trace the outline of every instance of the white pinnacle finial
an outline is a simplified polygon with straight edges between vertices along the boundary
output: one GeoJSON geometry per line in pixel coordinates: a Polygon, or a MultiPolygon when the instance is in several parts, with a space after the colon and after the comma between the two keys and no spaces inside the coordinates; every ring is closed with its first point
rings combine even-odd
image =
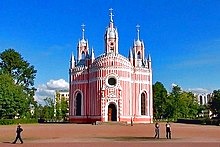
{"type": "Polygon", "coordinates": [[[113,9],[111,8],[109,9],[110,13],[110,21],[113,22],[113,17],[114,15],[112,13],[113,9]]]}
{"type": "Polygon", "coordinates": [[[136,25],[137,31],[137,40],[139,40],[140,36],[140,32],[139,34],[140,29],[140,25],[136,25]]]}
{"type": "Polygon", "coordinates": [[[85,25],[83,24],[81,25],[82,29],[82,38],[83,40],[85,36],[84,31],[85,33],[85,25]]]}

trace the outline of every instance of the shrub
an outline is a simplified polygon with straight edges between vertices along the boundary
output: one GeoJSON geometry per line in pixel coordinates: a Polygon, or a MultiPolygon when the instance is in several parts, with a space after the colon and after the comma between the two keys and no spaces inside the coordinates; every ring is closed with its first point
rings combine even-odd
{"type": "Polygon", "coordinates": [[[11,125],[20,123],[23,124],[37,123],[37,119],[0,119],[0,125],[11,125]]]}

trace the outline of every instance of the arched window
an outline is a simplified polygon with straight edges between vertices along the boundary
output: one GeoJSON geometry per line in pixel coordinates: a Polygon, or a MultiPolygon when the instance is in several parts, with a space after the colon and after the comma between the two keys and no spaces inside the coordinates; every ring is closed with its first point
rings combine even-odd
{"type": "Polygon", "coordinates": [[[141,55],[140,51],[138,51],[137,56],[138,59],[141,59],[141,55]]]}
{"type": "Polygon", "coordinates": [[[76,100],[76,116],[81,116],[81,107],[82,97],[80,93],[77,93],[76,100]]]}
{"type": "Polygon", "coordinates": [[[86,56],[84,51],[82,51],[82,59],[85,59],[86,56]]]}
{"type": "Polygon", "coordinates": [[[142,93],[141,96],[141,115],[146,115],[146,98],[145,93],[142,93]]]}

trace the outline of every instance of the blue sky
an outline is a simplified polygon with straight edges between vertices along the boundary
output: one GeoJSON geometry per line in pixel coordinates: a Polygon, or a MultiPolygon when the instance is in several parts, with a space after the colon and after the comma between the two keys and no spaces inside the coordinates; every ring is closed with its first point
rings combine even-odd
{"type": "Polygon", "coordinates": [[[17,51],[30,63],[35,66],[38,72],[35,81],[35,87],[40,87],[43,89],[53,89],[56,84],[62,87],[62,85],[68,86],[68,72],[70,56],[72,52],[76,56],[76,48],[78,40],[81,38],[81,24],[85,24],[85,36],[89,41],[90,48],[94,48],[95,55],[96,57],[104,52],[104,33],[109,21],[109,8],[113,8],[114,21],[119,33],[119,53],[127,57],[128,51],[132,45],[133,41],[136,37],[136,25],[140,24],[140,38],[144,40],[146,53],[151,55],[153,68],[153,82],[160,81],[169,91],[172,83],[177,84],[186,90],[191,89],[206,89],[211,91],[220,88],[220,80],[219,76],[220,68],[220,0],[131,0],[121,1],[117,0],[113,1],[109,0],[83,0],[79,1],[67,0],[22,0],[18,1],[14,0],[0,0],[0,52],[12,47],[17,51]]]}

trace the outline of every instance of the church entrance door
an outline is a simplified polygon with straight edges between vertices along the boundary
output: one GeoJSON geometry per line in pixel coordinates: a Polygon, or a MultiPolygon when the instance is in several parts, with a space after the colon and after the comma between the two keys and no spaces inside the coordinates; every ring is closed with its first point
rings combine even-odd
{"type": "Polygon", "coordinates": [[[109,104],[108,109],[108,121],[117,121],[117,113],[116,106],[113,104],[109,104]]]}

